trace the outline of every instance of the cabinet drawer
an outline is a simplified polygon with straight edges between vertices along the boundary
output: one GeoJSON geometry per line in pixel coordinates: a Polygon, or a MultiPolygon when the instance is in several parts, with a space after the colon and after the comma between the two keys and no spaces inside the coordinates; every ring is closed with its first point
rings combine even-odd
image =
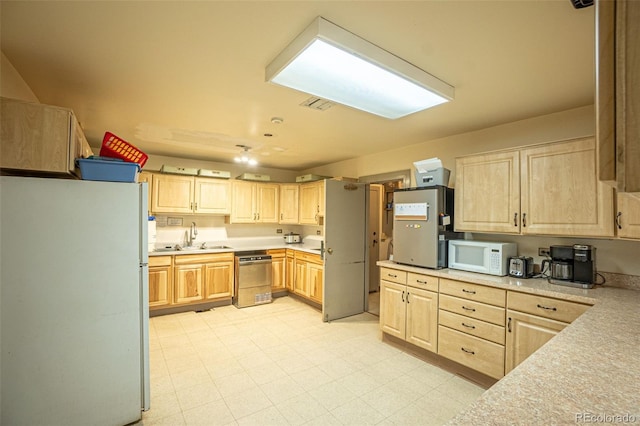
{"type": "Polygon", "coordinates": [[[314,263],[321,264],[323,263],[321,256],[318,254],[314,254],[301,251],[296,251],[296,252],[295,256],[297,260],[301,260],[314,263]]]}
{"type": "Polygon", "coordinates": [[[407,275],[406,282],[408,286],[419,288],[430,291],[434,292],[438,292],[438,284],[439,278],[437,277],[430,276],[408,272],[407,275]]]}
{"type": "Polygon", "coordinates": [[[504,346],[456,331],[443,326],[439,326],[439,335],[438,354],[496,379],[501,379],[504,375],[504,364],[505,350],[504,346]]]}
{"type": "Polygon", "coordinates": [[[441,278],[440,281],[440,292],[449,295],[485,303],[501,307],[505,307],[506,290],[465,282],[441,278]]]}
{"type": "Polygon", "coordinates": [[[234,252],[225,252],[227,253],[205,254],[183,255],[176,255],[174,262],[176,265],[185,264],[192,264],[209,263],[225,261],[234,261],[234,252]]]}
{"type": "Polygon", "coordinates": [[[532,314],[547,318],[569,323],[573,321],[591,307],[584,304],[540,296],[508,291],[508,301],[507,305],[509,309],[532,314]]]}
{"type": "Polygon", "coordinates": [[[380,271],[380,279],[397,283],[402,284],[407,284],[407,272],[393,269],[387,268],[382,267],[380,271]]]}
{"type": "Polygon", "coordinates": [[[171,266],[171,264],[172,256],[149,256],[148,259],[148,267],[167,266],[171,266]]]}
{"type": "Polygon", "coordinates": [[[268,251],[267,249],[267,254],[272,256],[272,258],[281,258],[285,256],[286,252],[286,250],[284,249],[269,249],[268,251]]]}
{"type": "Polygon", "coordinates": [[[448,311],[469,317],[485,321],[502,326],[505,326],[505,309],[502,308],[451,296],[440,294],[439,305],[440,309],[448,311]]]}
{"type": "Polygon", "coordinates": [[[457,314],[443,310],[439,310],[439,324],[465,333],[491,341],[498,344],[504,345],[505,341],[505,328],[500,326],[476,319],[457,314]]]}

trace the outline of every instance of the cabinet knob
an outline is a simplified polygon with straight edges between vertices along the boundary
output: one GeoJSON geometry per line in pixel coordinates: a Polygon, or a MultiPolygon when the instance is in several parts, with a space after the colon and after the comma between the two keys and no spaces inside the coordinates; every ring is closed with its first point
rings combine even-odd
{"type": "Polygon", "coordinates": [[[516,213],[518,212],[514,213],[514,227],[517,227],[517,219],[518,213],[516,213]]]}
{"type": "Polygon", "coordinates": [[[523,227],[524,227],[528,226],[526,224],[526,213],[523,213],[522,216],[523,227]]]}

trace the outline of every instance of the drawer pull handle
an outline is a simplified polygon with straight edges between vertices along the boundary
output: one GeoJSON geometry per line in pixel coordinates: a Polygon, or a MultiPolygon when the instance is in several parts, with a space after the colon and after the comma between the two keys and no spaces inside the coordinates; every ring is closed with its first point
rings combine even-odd
{"type": "Polygon", "coordinates": [[[402,298],[402,302],[405,302],[404,296],[405,292],[404,290],[402,293],[401,300],[402,298]]]}
{"type": "Polygon", "coordinates": [[[409,297],[410,293],[408,291],[407,293],[406,300],[407,304],[409,304],[409,297]]]}
{"type": "Polygon", "coordinates": [[[475,352],[470,350],[468,350],[463,347],[461,347],[461,350],[466,353],[473,355],[475,355],[475,352]]]}
{"type": "Polygon", "coordinates": [[[517,227],[517,219],[518,213],[516,213],[518,212],[514,213],[514,227],[517,227]]]}
{"type": "Polygon", "coordinates": [[[537,303],[537,307],[545,310],[556,311],[557,311],[557,308],[555,307],[550,307],[538,304],[537,303]]]}
{"type": "Polygon", "coordinates": [[[467,311],[475,312],[477,310],[474,308],[469,308],[463,305],[462,308],[463,309],[467,311]]]}
{"type": "Polygon", "coordinates": [[[393,274],[388,274],[388,276],[393,278],[397,278],[397,275],[393,274]]]}
{"type": "Polygon", "coordinates": [[[427,281],[417,280],[416,280],[418,283],[423,284],[427,284],[427,281]]]}
{"type": "Polygon", "coordinates": [[[527,226],[526,221],[526,213],[523,213],[522,216],[522,221],[523,227],[526,227],[527,226]]]}
{"type": "Polygon", "coordinates": [[[476,291],[470,290],[462,289],[463,292],[469,294],[476,294],[476,291]]]}
{"type": "Polygon", "coordinates": [[[477,328],[473,325],[469,325],[464,323],[464,322],[460,323],[462,324],[462,326],[472,329],[473,329],[477,328]]]}
{"type": "Polygon", "coordinates": [[[507,329],[510,334],[512,332],[511,327],[511,323],[512,319],[510,316],[508,319],[507,329]]]}

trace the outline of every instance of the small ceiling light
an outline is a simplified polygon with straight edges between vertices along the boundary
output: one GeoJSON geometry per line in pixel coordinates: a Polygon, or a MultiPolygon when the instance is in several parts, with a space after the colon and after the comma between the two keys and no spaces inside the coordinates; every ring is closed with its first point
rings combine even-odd
{"type": "Polygon", "coordinates": [[[243,151],[240,156],[235,156],[234,161],[238,163],[242,163],[254,166],[258,164],[257,160],[249,156],[249,151],[251,147],[244,145],[235,145],[238,147],[243,149],[243,151]]]}
{"type": "Polygon", "coordinates": [[[266,80],[284,86],[288,87],[387,118],[396,119],[449,101],[454,98],[454,88],[448,84],[398,57],[322,18],[318,18],[284,49],[266,68],[266,80]]]}
{"type": "Polygon", "coordinates": [[[271,123],[276,124],[282,124],[284,120],[283,118],[277,117],[272,117],[271,119],[271,123]]]}

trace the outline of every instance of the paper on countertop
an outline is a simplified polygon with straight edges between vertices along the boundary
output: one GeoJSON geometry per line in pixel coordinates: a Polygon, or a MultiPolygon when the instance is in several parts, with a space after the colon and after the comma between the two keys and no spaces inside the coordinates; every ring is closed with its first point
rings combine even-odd
{"type": "Polygon", "coordinates": [[[422,173],[426,173],[426,172],[435,170],[439,168],[442,168],[442,164],[441,160],[437,157],[432,158],[419,161],[413,163],[418,172],[422,173]]]}

